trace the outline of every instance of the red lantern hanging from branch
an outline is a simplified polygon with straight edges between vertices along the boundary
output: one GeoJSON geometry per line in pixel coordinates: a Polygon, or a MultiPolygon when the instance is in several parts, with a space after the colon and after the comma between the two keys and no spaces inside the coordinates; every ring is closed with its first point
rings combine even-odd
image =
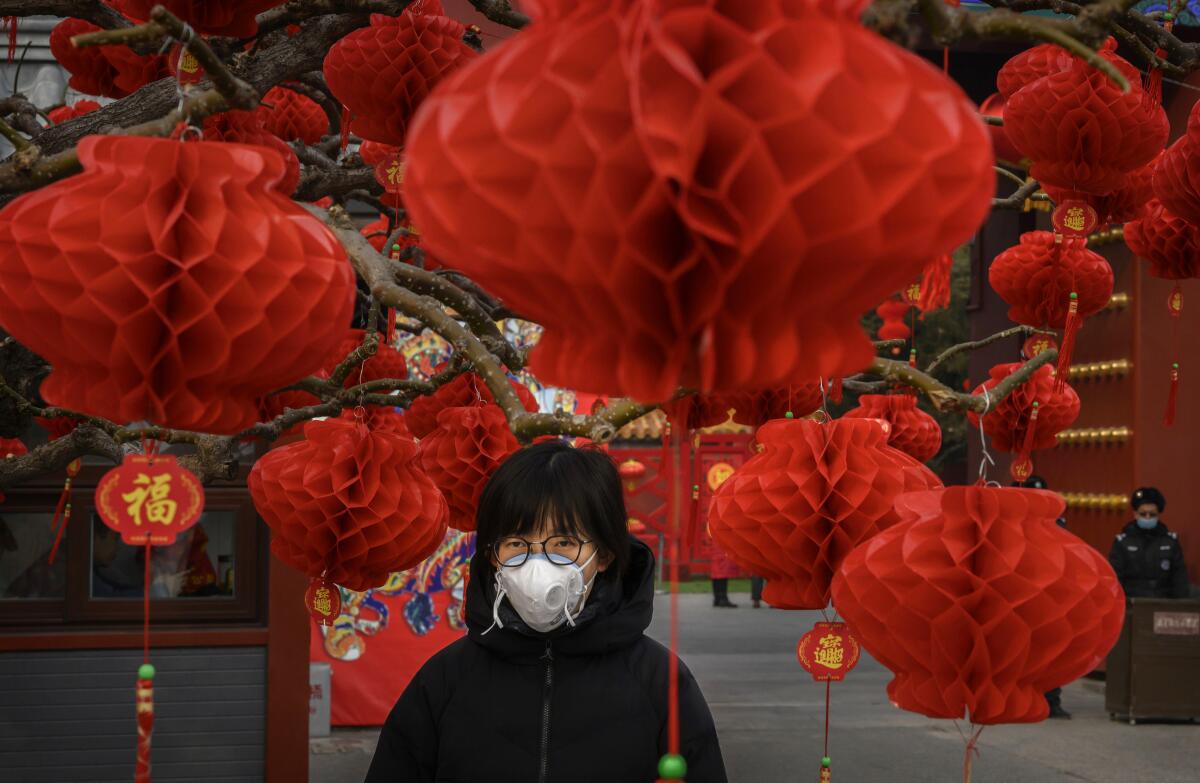
{"type": "Polygon", "coordinates": [[[100,109],[100,104],[95,101],[85,99],[76,102],[70,105],[66,105],[50,110],[47,115],[49,120],[56,125],[64,123],[68,121],[100,109]]]}
{"type": "Polygon", "coordinates": [[[1019,244],[1009,248],[997,255],[988,270],[989,284],[1009,306],[1008,317],[1017,323],[1036,327],[1062,329],[1066,327],[1070,308],[1070,294],[1078,293],[1078,317],[1082,319],[1101,311],[1111,298],[1113,286],[1113,271],[1105,258],[1086,248],[1086,238],[1059,235],[1046,231],[1031,231],[1021,235],[1019,244]]]}
{"type": "MultiPolygon", "coordinates": [[[[1003,125],[996,125],[988,124],[988,130],[992,140],[993,150],[998,161],[1014,165],[1022,165],[1023,156],[1008,136],[1003,125]]],[[[1003,95],[997,93],[988,97],[980,106],[980,113],[985,116],[995,117],[1003,122],[1006,100],[1003,95]]]]}
{"type": "MultiPolygon", "coordinates": [[[[439,415],[444,409],[486,405],[494,403],[494,398],[484,379],[473,373],[464,373],[438,389],[434,394],[422,396],[413,401],[404,416],[410,431],[418,438],[424,438],[437,430],[439,415]]],[[[526,386],[510,378],[509,382],[527,412],[537,412],[539,408],[538,402],[526,386]]]]}
{"type": "MultiPolygon", "coordinates": [[[[878,340],[906,340],[911,337],[912,333],[907,321],[911,308],[910,304],[897,297],[891,297],[876,307],[875,312],[883,322],[877,331],[878,340]]],[[[893,353],[900,353],[899,348],[893,348],[893,353]]]]}
{"type": "Polygon", "coordinates": [[[253,38],[257,33],[257,15],[269,9],[282,4],[283,0],[117,0],[108,3],[135,21],[147,21],[154,6],[161,4],[169,11],[191,25],[198,32],[208,35],[238,38],[253,38]]]}
{"type": "Polygon", "coordinates": [[[249,111],[231,110],[206,117],[203,123],[203,135],[206,140],[228,142],[260,146],[273,150],[284,158],[286,165],[286,170],[277,187],[282,194],[289,196],[294,192],[299,182],[300,172],[299,159],[289,145],[277,136],[266,129],[259,114],[249,111]]]}
{"type": "Polygon", "coordinates": [[[970,486],[903,495],[896,504],[905,521],[873,538],[846,558],[833,583],[834,603],[864,647],[896,676],[888,685],[888,698],[901,708],[932,717],[958,719],[966,714],[974,725],[1041,721],[1049,712],[1044,693],[1083,676],[1104,658],[1121,632],[1125,605],[1124,595],[1111,567],[1100,553],[1053,522],[1064,510],[1064,501],[1052,492],[970,486]]]}
{"type": "MultiPolygon", "coordinates": [[[[1129,222],[1144,216],[1148,212],[1150,203],[1154,196],[1153,185],[1153,177],[1158,157],[1154,160],[1128,174],[1120,186],[1112,192],[1103,196],[1088,197],[1088,201],[1098,213],[1100,225],[1129,222]]],[[[1042,188],[1054,202],[1060,204],[1075,197],[1071,190],[1043,183],[1042,188]]]]}
{"type": "Polygon", "coordinates": [[[100,27],[79,19],[69,18],[56,25],[49,35],[49,46],[56,61],[71,74],[68,84],[72,89],[85,94],[120,99],[166,74],[166,59],[157,55],[139,55],[123,45],[112,45],[78,48],[70,41],[74,36],[102,31],[100,27]]]}
{"type": "Polygon", "coordinates": [[[917,407],[917,398],[911,394],[876,395],[865,394],[858,397],[859,406],[844,413],[844,418],[859,418],[883,420],[891,425],[887,440],[888,446],[902,451],[920,462],[925,462],[933,458],[940,450],[942,439],[942,432],[939,424],[932,416],[917,407]]]}
{"type": "MultiPolygon", "coordinates": [[[[1063,385],[1061,390],[1056,390],[1054,370],[1048,366],[1042,366],[1033,372],[1032,376],[989,410],[982,418],[983,431],[990,437],[993,448],[1027,457],[1033,451],[1053,448],[1057,442],[1057,433],[1072,425],[1080,413],[1080,399],[1070,385],[1063,385]],[[1033,418],[1035,408],[1038,412],[1037,419],[1033,418]]],[[[985,389],[989,391],[1022,366],[1021,362],[996,365],[989,372],[990,379],[974,390],[973,394],[982,395],[985,389]]],[[[972,411],[967,414],[972,427],[980,427],[980,415],[972,411]]]]}
{"type": "Polygon", "coordinates": [[[1009,59],[997,74],[996,83],[1000,96],[1004,98],[1010,98],[1020,89],[1042,78],[1065,70],[1072,65],[1072,57],[1062,47],[1052,44],[1041,44],[1021,52],[1009,59]]]}
{"type": "Polygon", "coordinates": [[[741,568],[768,578],[764,599],[773,606],[790,609],[820,609],[828,604],[830,580],[844,557],[858,545],[899,520],[892,508],[894,499],[903,492],[942,486],[936,476],[913,458],[886,445],[887,435],[876,422],[857,419],[841,419],[825,423],[799,419],[770,421],[758,430],[757,438],[762,449],[718,488],[710,506],[709,531],[715,541],[741,568]]]}
{"type": "Polygon", "coordinates": [[[445,537],[447,513],[446,501],[420,465],[416,443],[389,431],[375,431],[344,418],[307,423],[304,440],[267,452],[254,466],[247,482],[257,510],[273,531],[271,550],[279,559],[315,579],[324,579],[358,592],[382,585],[392,572],[405,570],[424,560],[445,537]]]}
{"type": "Polygon", "coordinates": [[[702,0],[666,3],[636,2],[555,7],[507,45],[449,78],[427,102],[409,134],[405,200],[429,250],[547,328],[531,360],[539,376],[564,386],[645,399],[667,399],[679,385],[714,392],[769,388],[856,371],[870,361],[871,349],[856,323],[860,313],[915,277],[926,260],[954,248],[978,226],[995,187],[985,130],[956,84],[918,58],[865,30],[856,17],[864,4],[758,2],[753,16],[702,0]],[[823,57],[795,58],[788,53],[817,49],[823,57]],[[512,97],[499,112],[497,93],[512,97]],[[734,78],[746,89],[727,89],[734,78]],[[853,266],[832,260],[855,257],[853,266]]]}
{"type": "Polygon", "coordinates": [[[437,428],[420,441],[421,460],[425,470],[450,504],[450,526],[466,532],[475,530],[477,504],[486,482],[503,461],[519,449],[520,445],[511,431],[503,410],[493,404],[481,406],[447,408],[437,415],[437,428]]]}
{"type": "Polygon", "coordinates": [[[332,92],[352,113],[351,129],[363,138],[403,147],[409,123],[417,108],[438,82],[476,57],[476,53],[461,41],[466,28],[461,23],[442,15],[415,14],[408,10],[396,17],[373,15],[370,26],[352,32],[335,43],[325,59],[324,74],[332,92]]]}
{"type": "Polygon", "coordinates": [[[1185,133],[1178,139],[1159,157],[1153,176],[1153,187],[1155,194],[1165,208],[1172,213],[1200,227],[1200,102],[1192,106],[1185,133]]]}
{"type": "Polygon", "coordinates": [[[1149,263],[1149,272],[1153,277],[1170,280],[1178,280],[1200,276],[1200,231],[1190,222],[1173,214],[1156,200],[1150,202],[1148,215],[1124,225],[1124,239],[1130,250],[1139,258],[1149,263]]]}
{"type": "Polygon", "coordinates": [[[301,141],[308,145],[316,144],[328,132],[330,125],[328,116],[316,101],[285,86],[277,86],[271,88],[263,98],[263,104],[256,111],[265,129],[286,142],[301,141]]]}
{"type": "Polygon", "coordinates": [[[148,419],[161,426],[212,433],[234,433],[257,421],[257,399],[313,372],[344,332],[329,325],[350,322],[355,282],[343,249],[323,225],[274,188],[286,171],[282,157],[258,147],[120,136],[88,136],[77,147],[84,172],[14,199],[0,214],[0,321],[6,331],[50,362],[54,369],[41,387],[42,396],[53,404],[122,422],[148,419]]]}
{"type": "Polygon", "coordinates": [[[1168,139],[1169,125],[1165,112],[1141,89],[1139,72],[1115,53],[1116,42],[1110,38],[1099,53],[1129,80],[1132,88],[1125,93],[1111,78],[1074,56],[1069,66],[1028,83],[1009,96],[1005,109],[1005,132],[1020,151],[1031,160],[1030,174],[1040,182],[1084,194],[1100,196],[1120,188],[1126,175],[1153,160],[1168,139]],[[1057,130],[1047,134],[1047,127],[1057,130]]]}

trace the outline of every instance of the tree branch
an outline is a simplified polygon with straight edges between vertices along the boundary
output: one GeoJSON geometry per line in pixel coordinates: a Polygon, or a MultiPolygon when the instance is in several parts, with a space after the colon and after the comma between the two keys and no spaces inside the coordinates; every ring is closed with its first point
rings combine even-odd
{"type": "Polygon", "coordinates": [[[530,18],[525,14],[514,9],[511,4],[510,0],[469,0],[472,6],[480,13],[491,21],[515,29],[521,29],[530,23],[530,18]]]}

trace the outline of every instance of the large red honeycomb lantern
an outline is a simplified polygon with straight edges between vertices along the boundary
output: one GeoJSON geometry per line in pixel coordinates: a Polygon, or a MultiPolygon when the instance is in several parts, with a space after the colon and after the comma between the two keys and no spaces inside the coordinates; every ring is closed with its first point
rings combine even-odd
{"type": "MultiPolygon", "coordinates": [[[[478,407],[494,403],[494,398],[484,379],[473,373],[464,373],[438,389],[431,395],[426,395],[416,398],[405,413],[408,428],[417,438],[424,438],[437,429],[439,416],[444,409],[460,407],[478,407]]],[[[527,412],[539,411],[539,403],[527,387],[512,379],[508,380],[527,412]]]]}
{"type": "Polygon", "coordinates": [[[1124,226],[1124,239],[1131,252],[1150,264],[1150,275],[1162,279],[1177,280],[1200,276],[1200,231],[1190,222],[1171,213],[1156,199],[1151,204],[1147,215],[1124,226]]]}
{"type": "Polygon", "coordinates": [[[354,276],[343,249],[322,224],[275,189],[287,167],[281,156],[260,147],[122,136],[88,136],[78,146],[83,172],[14,199],[0,214],[0,324],[19,341],[49,361],[54,368],[40,389],[47,402],[121,422],[148,420],[162,426],[213,433],[234,433],[258,420],[256,399],[314,372],[345,332],[330,325],[349,323],[354,299],[354,276]]]}
{"type": "Polygon", "coordinates": [[[277,86],[271,88],[263,98],[263,105],[258,108],[257,112],[265,129],[285,141],[301,141],[308,145],[316,144],[329,131],[329,119],[325,112],[316,101],[285,86],[277,86]]]}
{"type": "Polygon", "coordinates": [[[1052,44],[1041,44],[1021,52],[1009,59],[997,74],[996,84],[1001,98],[1009,98],[1022,88],[1042,78],[1070,68],[1072,61],[1071,55],[1059,46],[1052,44]]]}
{"type": "Polygon", "coordinates": [[[942,486],[936,476],[913,458],[887,446],[887,436],[879,423],[860,419],[841,419],[825,423],[801,419],[771,421],[758,430],[757,439],[762,449],[718,488],[710,503],[709,534],[739,567],[768,579],[764,599],[773,606],[788,609],[820,609],[828,605],[831,578],[843,559],[859,544],[899,521],[892,503],[903,492],[942,486]]]}
{"type": "MultiPolygon", "coordinates": [[[[990,437],[993,447],[999,451],[1027,454],[1031,451],[1053,448],[1057,442],[1057,434],[1073,424],[1080,412],[1080,400],[1073,388],[1064,384],[1058,391],[1053,368],[1042,365],[1029,378],[982,416],[972,411],[967,414],[972,427],[979,428],[981,417],[984,432],[990,437]]],[[[1022,366],[1020,362],[995,365],[989,372],[989,379],[974,390],[973,394],[979,396],[990,390],[1022,366]]]]}
{"type": "Polygon", "coordinates": [[[1009,306],[1008,317],[1016,323],[1039,327],[1063,329],[1067,324],[1071,303],[1071,294],[1075,292],[1079,319],[1086,318],[1102,310],[1111,298],[1113,286],[1113,271],[1106,259],[1088,248],[1085,237],[1062,236],[1048,231],[1031,231],[1021,235],[1019,244],[1005,250],[995,257],[988,271],[988,279],[991,286],[1009,306]]]}
{"type": "Polygon", "coordinates": [[[920,462],[925,462],[933,458],[940,450],[942,439],[942,432],[939,424],[932,416],[917,407],[917,399],[913,394],[899,394],[881,395],[863,394],[858,399],[859,405],[845,413],[843,417],[883,420],[890,424],[887,442],[889,446],[902,451],[920,462]]]}
{"type": "Polygon", "coordinates": [[[1186,132],[1169,147],[1158,160],[1153,177],[1153,188],[1156,196],[1168,211],[1196,225],[1200,225],[1200,102],[1192,107],[1187,123],[1186,132]]]}
{"type": "Polygon", "coordinates": [[[476,526],[476,510],[480,496],[489,478],[502,462],[519,449],[520,445],[511,431],[505,414],[496,404],[478,406],[446,408],[438,414],[436,429],[420,440],[421,459],[425,470],[447,499],[450,509],[449,525],[461,531],[473,531],[476,526]]]}
{"type": "Polygon", "coordinates": [[[1125,93],[1111,78],[1074,56],[1068,66],[1029,82],[1008,97],[1005,109],[1005,131],[1016,147],[1031,160],[1030,174],[1040,182],[1082,194],[1103,195],[1120,188],[1126,175],[1153,160],[1168,139],[1169,126],[1165,111],[1140,86],[1140,73],[1115,53],[1116,42],[1110,38],[1099,53],[1127,78],[1132,88],[1125,93]]]}
{"type": "Polygon", "coordinates": [[[461,41],[466,28],[461,23],[442,15],[430,15],[407,11],[396,17],[373,15],[370,26],[354,31],[334,44],[325,59],[324,74],[332,92],[352,113],[351,129],[363,138],[400,147],[404,146],[408,126],[417,108],[438,82],[476,57],[476,53],[461,41]]]}
{"type": "Polygon", "coordinates": [[[446,532],[447,504],[421,466],[415,441],[389,430],[373,430],[360,423],[340,418],[305,424],[305,439],[270,451],[256,462],[247,482],[257,510],[273,532],[271,550],[279,559],[315,579],[322,578],[358,592],[382,585],[393,572],[405,570],[423,561],[442,541],[446,532]]]}
{"type": "Polygon", "coordinates": [[[1122,628],[1125,606],[1124,594],[1111,567],[1100,553],[1053,522],[1064,510],[1064,500],[1051,492],[978,486],[955,487],[900,496],[896,505],[904,521],[866,542],[845,559],[833,583],[833,602],[863,646],[896,676],[888,685],[888,696],[898,707],[932,717],[959,719],[966,715],[974,725],[1040,721],[1049,714],[1045,692],[1077,679],[1095,668],[1113,646],[1122,628]]]}
{"type": "Polygon", "coordinates": [[[856,19],[864,4],[764,0],[749,4],[625,0],[611,3],[557,4],[504,46],[448,78],[426,102],[409,133],[405,201],[429,251],[547,328],[531,364],[546,381],[591,392],[664,401],[680,386],[710,392],[751,391],[853,372],[868,364],[873,353],[857,322],[860,313],[915,277],[927,260],[953,249],[976,228],[988,208],[995,181],[986,130],[958,86],[926,62],[867,31],[856,19]]]}

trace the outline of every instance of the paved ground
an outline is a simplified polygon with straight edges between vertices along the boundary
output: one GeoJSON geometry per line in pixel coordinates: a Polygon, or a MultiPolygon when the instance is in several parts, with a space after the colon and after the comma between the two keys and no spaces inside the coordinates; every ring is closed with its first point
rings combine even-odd
{"type": "MultiPolygon", "coordinates": [[[[702,686],[716,719],[730,780],[734,783],[778,783],[816,779],[823,731],[823,687],[813,683],[795,660],[794,643],[818,616],[814,614],[750,608],[747,595],[734,595],[740,609],[713,610],[706,595],[681,596],[681,653],[702,686]]],[[[1027,726],[995,726],[984,731],[972,783],[1197,783],[1200,779],[1200,725],[1127,724],[1111,721],[1103,706],[1103,682],[1081,681],[1064,688],[1064,705],[1075,719],[1027,726]]],[[[884,687],[891,674],[866,657],[845,683],[833,685],[830,748],[835,780],[851,783],[949,783],[961,779],[964,743],[952,722],[931,720],[896,709],[887,702],[884,687]]],[[[312,741],[311,783],[359,783],[365,773],[378,732],[370,730],[345,730],[328,739],[312,741]]],[[[660,596],[652,635],[665,640],[667,625],[667,597],[660,596]]]]}

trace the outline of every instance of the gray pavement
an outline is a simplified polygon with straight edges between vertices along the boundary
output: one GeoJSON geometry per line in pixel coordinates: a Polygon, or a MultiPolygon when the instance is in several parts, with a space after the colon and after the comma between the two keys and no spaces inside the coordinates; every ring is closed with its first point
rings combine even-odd
{"type": "MultiPolygon", "coordinates": [[[[794,652],[797,639],[819,618],[819,614],[750,608],[747,594],[732,596],[740,609],[713,609],[708,595],[681,595],[681,654],[701,685],[715,717],[730,779],[734,783],[781,783],[816,780],[822,741],[825,690],[800,668],[794,652]]],[[[983,732],[972,778],[973,783],[1197,783],[1200,779],[1200,724],[1129,724],[1111,721],[1103,706],[1103,683],[1084,680],[1064,687],[1063,704],[1074,716],[1073,720],[989,727],[983,732]]],[[[847,783],[949,783],[962,779],[964,742],[953,722],[929,719],[891,707],[884,690],[891,674],[866,655],[844,683],[833,684],[830,739],[833,779],[847,783]]],[[[338,730],[332,738],[312,740],[311,783],[358,783],[364,776],[377,735],[377,730],[338,730]]],[[[651,635],[667,640],[668,596],[659,596],[651,635]]]]}

